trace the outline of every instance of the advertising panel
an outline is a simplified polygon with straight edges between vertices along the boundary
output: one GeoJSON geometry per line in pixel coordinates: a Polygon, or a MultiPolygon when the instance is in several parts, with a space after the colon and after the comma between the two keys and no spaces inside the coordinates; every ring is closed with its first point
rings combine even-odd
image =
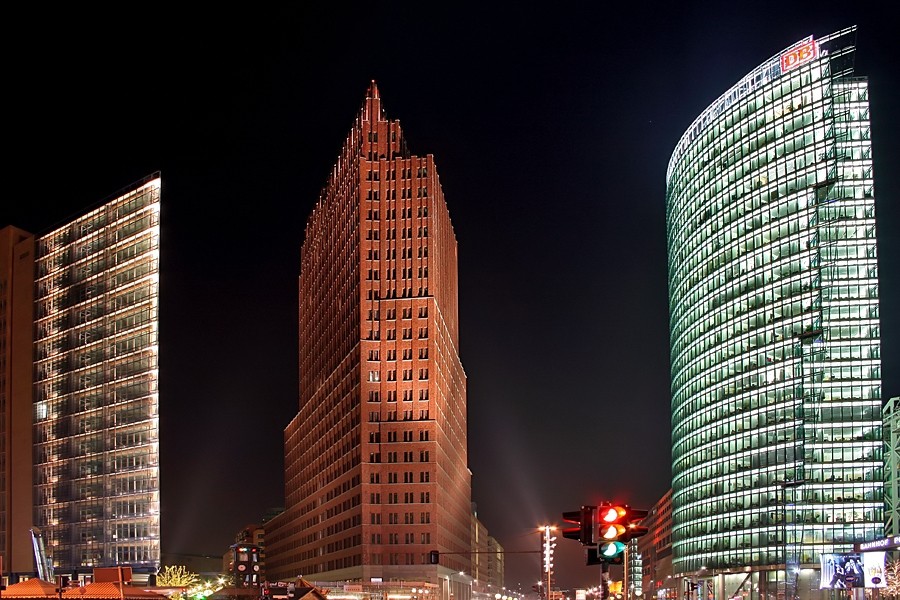
{"type": "Polygon", "coordinates": [[[868,552],[864,553],[821,554],[820,562],[820,589],[880,588],[885,586],[885,576],[884,572],[885,558],[885,552],[868,552]]]}
{"type": "Polygon", "coordinates": [[[865,582],[865,588],[882,588],[886,587],[886,576],[885,572],[886,556],[886,552],[862,552],[865,582]]]}
{"type": "Polygon", "coordinates": [[[782,54],[780,58],[780,65],[782,73],[786,72],[814,59],[818,56],[818,48],[815,41],[810,38],[810,41],[804,44],[782,54]]]}

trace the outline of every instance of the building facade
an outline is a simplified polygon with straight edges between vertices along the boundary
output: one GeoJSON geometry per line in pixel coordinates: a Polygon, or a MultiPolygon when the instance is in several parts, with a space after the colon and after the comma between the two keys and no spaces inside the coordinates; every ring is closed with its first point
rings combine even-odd
{"type": "Polygon", "coordinates": [[[259,567],[256,574],[260,577],[256,583],[258,585],[266,580],[265,567],[265,529],[264,525],[258,524],[249,524],[237,532],[233,542],[235,542],[223,556],[222,573],[228,573],[240,575],[244,575],[246,573],[233,573],[236,565],[235,556],[235,547],[243,545],[252,546],[258,549],[255,564],[259,567]]]}
{"type": "Polygon", "coordinates": [[[10,225],[0,229],[0,469],[0,559],[4,567],[0,577],[5,577],[10,573],[30,573],[36,569],[29,530],[32,526],[32,369],[32,332],[34,301],[34,235],[10,225]]]}
{"type": "Polygon", "coordinates": [[[471,517],[471,546],[472,550],[471,563],[471,574],[477,584],[474,589],[475,595],[482,591],[492,598],[498,593],[505,594],[504,583],[505,557],[503,548],[496,539],[489,535],[487,527],[478,519],[476,506],[473,502],[471,517]]]}
{"type": "Polygon", "coordinates": [[[631,541],[628,580],[628,598],[639,597],[635,592],[639,590],[644,597],[659,600],[677,600],[681,598],[681,582],[673,577],[672,562],[672,491],[670,488],[653,506],[646,517],[642,520],[641,525],[648,528],[647,534],[631,541]]]}
{"type": "Polygon", "coordinates": [[[886,454],[885,459],[885,536],[900,536],[900,397],[892,397],[885,404],[883,408],[885,443],[886,454]]]}
{"type": "Polygon", "coordinates": [[[818,560],[823,553],[851,552],[855,543],[881,537],[884,526],[884,471],[876,224],[867,80],[854,75],[855,26],[824,37],[803,39],[761,64],[706,109],[683,135],[671,157],[667,175],[667,211],[672,377],[673,463],[673,546],[675,574],[704,579],[718,598],[740,593],[807,597],[818,589],[818,560]]]}
{"type": "Polygon", "coordinates": [[[75,569],[88,573],[92,567],[131,565],[136,577],[159,569],[160,535],[158,381],[159,221],[161,180],[157,173],[116,194],[115,198],[64,225],[35,238],[33,348],[33,522],[43,534],[48,556],[55,570],[66,575],[75,569]]]}
{"type": "Polygon", "coordinates": [[[466,378],[459,356],[456,239],[432,155],[414,156],[408,151],[399,123],[385,118],[377,87],[373,84],[307,223],[301,254],[299,305],[300,395],[299,412],[285,430],[285,511],[267,525],[267,570],[272,580],[302,576],[311,581],[374,581],[399,579],[439,584],[441,593],[463,600],[470,594],[470,531],[471,475],[467,467],[466,378]],[[430,564],[429,551],[442,551],[439,565],[430,564]]]}

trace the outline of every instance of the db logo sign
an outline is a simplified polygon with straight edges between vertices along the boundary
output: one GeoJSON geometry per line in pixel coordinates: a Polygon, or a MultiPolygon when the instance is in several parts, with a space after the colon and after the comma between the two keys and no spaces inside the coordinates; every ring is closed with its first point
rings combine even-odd
{"type": "Polygon", "coordinates": [[[799,66],[816,58],[817,56],[817,46],[814,40],[810,40],[809,42],[781,55],[780,60],[781,71],[783,73],[799,66]]]}

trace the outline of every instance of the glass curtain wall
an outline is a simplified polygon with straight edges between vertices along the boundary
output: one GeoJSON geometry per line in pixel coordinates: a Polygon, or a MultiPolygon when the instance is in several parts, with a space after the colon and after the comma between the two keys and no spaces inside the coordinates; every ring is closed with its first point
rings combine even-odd
{"type": "Polygon", "coordinates": [[[789,595],[800,567],[817,568],[820,553],[851,552],[853,543],[879,537],[884,531],[879,311],[874,195],[867,81],[853,76],[854,27],[819,39],[805,38],[760,65],[703,112],[681,139],[668,165],[667,190],[673,438],[673,544],[675,573],[696,577],[748,566],[768,570],[789,595]]]}
{"type": "Polygon", "coordinates": [[[35,522],[45,537],[47,553],[56,570],[128,564],[136,570],[155,571],[159,564],[158,361],[159,177],[153,177],[108,203],[37,239],[36,284],[34,439],[35,522]]]}

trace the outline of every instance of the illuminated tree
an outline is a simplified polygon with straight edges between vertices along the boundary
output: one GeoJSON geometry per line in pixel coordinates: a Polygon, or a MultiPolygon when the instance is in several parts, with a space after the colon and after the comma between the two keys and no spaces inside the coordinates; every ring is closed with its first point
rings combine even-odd
{"type": "Polygon", "coordinates": [[[183,566],[165,566],[157,576],[157,585],[161,587],[176,587],[187,588],[197,583],[199,579],[198,575],[189,571],[183,566]]]}
{"type": "Polygon", "coordinates": [[[220,585],[220,587],[242,587],[242,579],[238,573],[232,572],[227,572],[218,575],[218,582],[220,585]]]}
{"type": "Polygon", "coordinates": [[[204,600],[223,588],[224,584],[226,583],[225,578],[220,576],[216,581],[208,580],[198,581],[188,589],[185,595],[188,599],[199,600],[204,600]]]}
{"type": "Polygon", "coordinates": [[[887,561],[885,571],[886,586],[882,593],[885,595],[892,596],[896,598],[900,598],[900,558],[887,561]]]}

